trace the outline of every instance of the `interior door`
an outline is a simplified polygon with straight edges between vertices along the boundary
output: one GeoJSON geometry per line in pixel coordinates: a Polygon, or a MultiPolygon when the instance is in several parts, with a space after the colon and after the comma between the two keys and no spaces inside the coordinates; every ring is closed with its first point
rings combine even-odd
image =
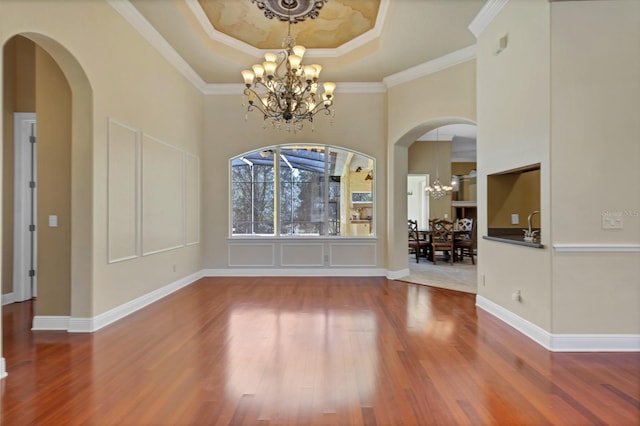
{"type": "Polygon", "coordinates": [[[428,228],[429,212],[429,198],[424,190],[428,184],[429,179],[429,175],[409,175],[407,179],[407,209],[408,219],[418,220],[418,229],[423,230],[428,228]]]}
{"type": "Polygon", "coordinates": [[[30,299],[37,296],[37,279],[36,275],[37,255],[37,191],[36,126],[36,113],[14,113],[14,236],[13,271],[13,285],[14,301],[18,302],[30,299]]]}

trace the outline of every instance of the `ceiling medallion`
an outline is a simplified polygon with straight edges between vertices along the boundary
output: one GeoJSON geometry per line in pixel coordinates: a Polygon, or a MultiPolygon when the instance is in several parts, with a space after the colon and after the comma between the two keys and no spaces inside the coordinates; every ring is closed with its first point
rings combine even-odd
{"type": "Polygon", "coordinates": [[[276,18],[281,21],[285,22],[289,22],[293,24],[304,21],[306,18],[315,19],[319,16],[319,11],[328,0],[251,0],[251,2],[256,4],[259,9],[264,11],[265,17],[272,19],[276,18]]]}

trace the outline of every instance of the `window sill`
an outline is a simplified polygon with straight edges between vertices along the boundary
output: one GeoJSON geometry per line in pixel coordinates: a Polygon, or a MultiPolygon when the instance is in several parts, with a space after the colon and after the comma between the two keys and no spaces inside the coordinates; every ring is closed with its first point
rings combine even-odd
{"type": "Polygon", "coordinates": [[[378,237],[369,235],[365,236],[311,236],[307,235],[281,236],[259,236],[250,235],[246,236],[232,236],[227,238],[228,241],[241,242],[271,242],[284,241],[288,242],[295,241],[303,241],[307,242],[314,241],[320,241],[343,242],[368,240],[372,240],[376,241],[378,237]]]}

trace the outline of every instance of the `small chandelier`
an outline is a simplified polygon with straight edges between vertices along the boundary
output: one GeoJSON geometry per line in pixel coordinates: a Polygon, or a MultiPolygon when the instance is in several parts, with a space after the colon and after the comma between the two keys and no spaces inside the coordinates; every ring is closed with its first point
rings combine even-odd
{"type": "MultiPolygon", "coordinates": [[[[264,55],[265,62],[253,65],[251,70],[242,70],[245,85],[243,106],[247,106],[247,112],[258,109],[263,115],[265,124],[271,121],[272,127],[280,129],[284,123],[288,131],[302,130],[304,121],[312,122],[315,115],[321,112],[334,118],[334,112],[331,108],[334,97],[335,83],[327,82],[323,84],[323,92],[319,93],[319,78],[322,67],[316,64],[303,65],[302,61],[306,48],[300,45],[296,45],[295,38],[291,36],[291,24],[302,21],[306,17],[317,18],[317,10],[308,11],[308,6],[304,16],[296,16],[292,19],[291,8],[299,8],[300,3],[309,4],[318,9],[322,8],[323,1],[279,0],[278,6],[287,12],[287,16],[266,10],[264,15],[270,18],[277,17],[288,22],[288,31],[282,45],[284,50],[277,54],[269,52],[264,55]]],[[[271,2],[258,2],[258,6],[261,10],[267,8],[271,2]]]]}
{"type": "Polygon", "coordinates": [[[436,128],[437,135],[436,140],[436,177],[433,181],[432,184],[426,187],[425,191],[431,195],[433,199],[441,199],[453,190],[453,186],[445,185],[441,184],[439,177],[439,159],[438,152],[439,132],[436,128]]]}

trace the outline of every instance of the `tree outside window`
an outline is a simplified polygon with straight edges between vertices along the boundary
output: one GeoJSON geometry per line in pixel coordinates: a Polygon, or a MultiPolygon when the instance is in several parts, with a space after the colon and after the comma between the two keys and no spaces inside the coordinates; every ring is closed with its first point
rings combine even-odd
{"type": "MultiPolygon", "coordinates": [[[[361,190],[359,179],[373,189],[373,159],[344,149],[325,146],[291,145],[292,146],[271,147],[245,154],[231,160],[231,204],[232,208],[231,235],[270,236],[355,236],[349,222],[353,209],[363,210],[361,204],[354,206],[351,200],[351,185],[361,190]]],[[[369,216],[372,220],[373,203],[369,203],[369,216]]]]}

